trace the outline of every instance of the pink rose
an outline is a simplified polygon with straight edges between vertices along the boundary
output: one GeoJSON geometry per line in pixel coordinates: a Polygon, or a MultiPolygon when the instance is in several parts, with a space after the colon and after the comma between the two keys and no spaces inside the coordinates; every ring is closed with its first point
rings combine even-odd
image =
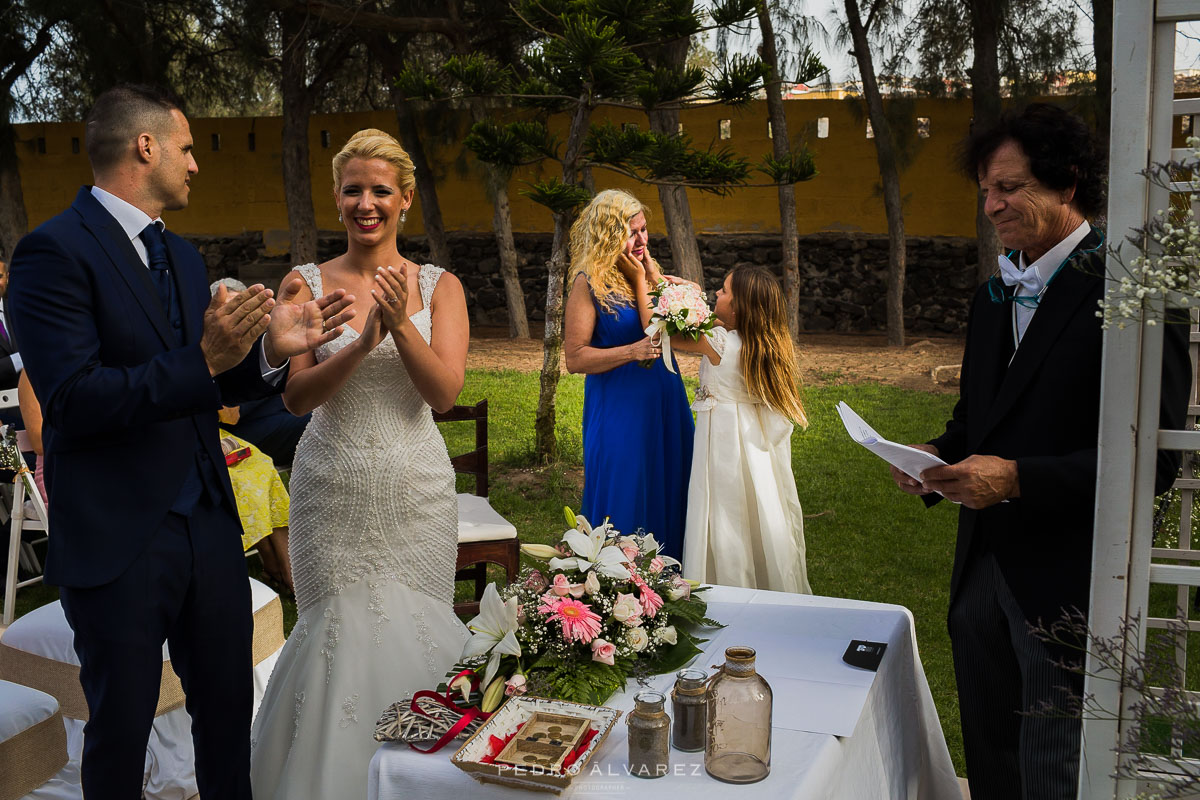
{"type": "Polygon", "coordinates": [[[524,694],[527,691],[526,678],[522,673],[515,673],[505,684],[505,695],[508,696],[524,694]]]}
{"type": "Polygon", "coordinates": [[[551,590],[557,597],[564,597],[569,593],[571,584],[563,573],[559,573],[554,576],[551,586],[551,590]]]}
{"type": "Polygon", "coordinates": [[[629,561],[634,561],[640,554],[639,548],[633,544],[629,544],[622,547],[621,550],[629,561]]]}
{"type": "Polygon", "coordinates": [[[649,567],[649,571],[654,574],[661,572],[665,565],[661,558],[656,556],[651,561],[649,567]]]}
{"type": "Polygon", "coordinates": [[[614,644],[600,638],[597,638],[592,641],[591,646],[594,661],[600,662],[609,665],[613,665],[616,648],[614,644]]]}

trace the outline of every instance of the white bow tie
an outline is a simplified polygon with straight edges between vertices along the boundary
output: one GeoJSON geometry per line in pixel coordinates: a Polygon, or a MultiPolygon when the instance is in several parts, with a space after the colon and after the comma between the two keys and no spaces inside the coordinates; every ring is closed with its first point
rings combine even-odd
{"type": "Polygon", "coordinates": [[[1044,286],[1044,281],[1037,269],[1029,267],[1022,271],[1007,257],[999,254],[998,261],[1002,280],[1006,285],[1018,287],[1016,291],[1018,294],[1023,286],[1027,294],[1037,296],[1044,286]]]}

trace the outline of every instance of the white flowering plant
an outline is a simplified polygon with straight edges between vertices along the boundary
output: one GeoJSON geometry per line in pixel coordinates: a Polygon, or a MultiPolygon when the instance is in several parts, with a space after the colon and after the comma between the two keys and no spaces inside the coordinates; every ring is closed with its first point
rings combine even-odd
{"type": "Polygon", "coordinates": [[[629,678],[676,671],[701,652],[695,627],[721,627],[707,616],[707,604],[700,596],[705,588],[678,575],[678,562],[660,553],[661,547],[652,534],[623,535],[607,522],[596,526],[567,508],[566,515],[572,527],[565,532],[558,546],[522,544],[523,553],[546,564],[544,568],[525,569],[518,580],[501,590],[490,583],[482,599],[480,614],[467,624],[473,636],[466,644],[461,662],[452,669],[446,691],[461,692],[464,702],[488,714],[508,695],[532,692],[540,696],[601,706],[613,693],[622,689],[629,678]]]}
{"type": "MultiPolygon", "coordinates": [[[[1187,142],[1188,154],[1183,160],[1157,164],[1141,173],[1152,183],[1183,196],[1183,202],[1171,204],[1170,208],[1158,211],[1129,241],[1137,249],[1137,255],[1126,264],[1117,252],[1115,260],[1122,266],[1123,274],[1110,276],[1111,282],[1097,312],[1105,328],[1115,325],[1120,329],[1142,318],[1147,302],[1169,300],[1168,305],[1188,307],[1200,299],[1200,283],[1197,279],[1200,265],[1200,224],[1193,206],[1195,195],[1200,194],[1200,137],[1188,137],[1187,142]]],[[[1153,315],[1147,315],[1146,324],[1155,325],[1159,320],[1153,315]]],[[[1179,321],[1187,322],[1186,314],[1179,321]]]]}

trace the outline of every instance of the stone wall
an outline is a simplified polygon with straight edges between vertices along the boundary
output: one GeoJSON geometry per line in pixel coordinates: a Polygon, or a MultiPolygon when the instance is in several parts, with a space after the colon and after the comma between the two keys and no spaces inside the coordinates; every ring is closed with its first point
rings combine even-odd
{"type": "MultiPolygon", "coordinates": [[[[800,313],[805,331],[883,331],[886,325],[885,302],[888,240],[882,235],[823,233],[800,237],[800,313]]],[[[906,327],[909,333],[959,334],[965,331],[968,306],[975,287],[976,248],[973,239],[950,237],[910,237],[907,244],[906,327]]],[[[451,234],[453,269],[465,286],[473,324],[507,326],[507,314],[494,237],[482,234],[451,234]]],[[[226,275],[275,287],[292,264],[287,256],[270,256],[259,232],[227,237],[188,236],[204,256],[211,281],[226,275]]],[[[713,293],[731,267],[748,263],[768,266],[778,273],[781,256],[778,236],[730,234],[699,236],[707,287],[713,293]]],[[[545,285],[544,263],[550,255],[550,234],[517,234],[516,243],[528,315],[533,322],[544,319],[545,285]]],[[[320,237],[320,257],[323,261],[343,251],[344,234],[330,232],[320,237]]],[[[428,255],[423,236],[402,239],[399,250],[414,261],[423,262],[428,255]]],[[[651,237],[651,249],[667,272],[671,271],[670,247],[664,237],[651,237]]]]}

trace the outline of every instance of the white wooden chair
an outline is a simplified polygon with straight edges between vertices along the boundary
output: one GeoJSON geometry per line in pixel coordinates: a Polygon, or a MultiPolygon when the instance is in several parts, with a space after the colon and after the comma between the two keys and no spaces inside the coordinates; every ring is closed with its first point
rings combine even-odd
{"type": "MultiPolygon", "coordinates": [[[[46,505],[35,483],[32,472],[27,469],[20,469],[12,488],[11,503],[7,509],[0,505],[0,524],[7,524],[9,528],[7,567],[5,576],[3,605],[0,614],[0,627],[11,624],[15,615],[15,599],[17,590],[42,581],[42,565],[33,546],[46,542],[50,533],[46,505]],[[33,576],[22,581],[18,580],[18,567],[24,567],[33,576]],[[27,530],[37,532],[34,539],[26,541],[24,535],[27,530]]],[[[0,447],[13,448],[18,452],[11,454],[20,460],[20,451],[31,450],[24,432],[19,430],[11,440],[7,425],[0,429],[0,447]]],[[[16,406],[16,390],[2,390],[0,394],[0,409],[16,406]]]]}

